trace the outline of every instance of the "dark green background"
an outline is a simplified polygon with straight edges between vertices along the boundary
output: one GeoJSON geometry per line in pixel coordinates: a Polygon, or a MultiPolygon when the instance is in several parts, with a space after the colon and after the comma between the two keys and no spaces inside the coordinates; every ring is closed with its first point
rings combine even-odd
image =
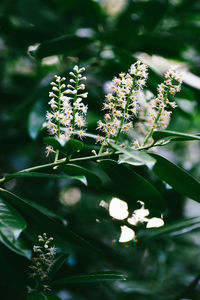
{"type": "MultiPolygon", "coordinates": [[[[83,273],[106,271],[120,272],[127,276],[127,281],[111,283],[88,283],[70,284],[54,291],[63,293],[60,299],[93,299],[119,300],[139,299],[174,299],[183,293],[185,299],[199,299],[199,285],[187,292],[187,288],[200,271],[199,248],[199,220],[182,220],[191,213],[184,214],[185,190],[177,187],[176,177],[174,189],[168,188],[161,180],[167,181],[166,172],[155,167],[154,174],[145,167],[119,166],[113,162],[105,161],[100,164],[93,162],[82,163],[82,166],[97,174],[87,177],[89,185],[86,187],[78,181],[64,179],[18,178],[5,183],[3,187],[30,202],[25,204],[9,196],[5,197],[24,218],[28,225],[21,237],[27,248],[31,249],[39,234],[45,232],[54,237],[58,252],[66,252],[69,256],[56,278],[83,273]],[[128,201],[130,211],[139,207],[136,201],[142,197],[156,204],[154,189],[160,194],[166,205],[162,210],[166,223],[175,222],[163,231],[151,235],[141,228],[137,228],[139,242],[125,245],[111,242],[119,236],[121,222],[111,219],[106,210],[98,205],[101,200],[108,202],[114,195],[128,201]],[[79,188],[81,192],[81,200],[73,206],[64,206],[59,200],[62,191],[71,187],[79,188]],[[66,219],[68,224],[67,231],[56,221],[28,204],[37,203],[66,219]],[[135,182],[134,171],[144,177],[151,184],[142,191],[135,182]],[[68,229],[72,230],[93,245],[89,246],[73,235],[68,229]]],[[[135,60],[134,55],[139,52],[144,52],[150,55],[158,55],[181,62],[186,63],[190,71],[200,77],[200,4],[199,0],[167,1],[163,0],[147,1],[128,1],[125,7],[114,17],[108,15],[98,1],[86,0],[8,0],[0,2],[0,97],[1,101],[0,118],[0,142],[1,148],[0,171],[2,176],[22,169],[52,161],[52,158],[45,158],[43,138],[47,134],[41,127],[44,121],[48,103],[49,84],[55,74],[67,77],[74,64],[86,67],[89,112],[87,131],[95,133],[96,122],[102,115],[101,109],[104,96],[103,84],[121,71],[126,71],[135,60]],[[56,56],[57,63],[48,65],[44,62],[48,56],[56,56]],[[82,28],[88,28],[89,36],[79,36],[82,28]],[[113,51],[111,57],[105,57],[105,50],[113,51]],[[29,46],[39,44],[36,50],[31,50],[29,46]]],[[[26,286],[30,284],[28,276],[29,261],[1,244],[0,249],[0,292],[3,299],[26,299],[26,286]]],[[[175,110],[169,129],[189,133],[196,133],[200,132],[199,90],[185,83],[178,97],[187,101],[186,107],[180,107],[175,110]]],[[[162,154],[198,178],[200,173],[199,154],[199,141],[174,143],[163,150],[162,154]]],[[[148,89],[155,93],[157,84],[163,79],[158,73],[150,69],[149,73],[148,89]]],[[[81,155],[90,155],[90,151],[95,148],[94,141],[88,139],[81,155]]],[[[151,216],[160,215],[161,211],[153,204],[151,216]]],[[[196,217],[199,213],[199,206],[196,202],[196,217]]],[[[194,190],[195,196],[200,191],[194,190]]]]}

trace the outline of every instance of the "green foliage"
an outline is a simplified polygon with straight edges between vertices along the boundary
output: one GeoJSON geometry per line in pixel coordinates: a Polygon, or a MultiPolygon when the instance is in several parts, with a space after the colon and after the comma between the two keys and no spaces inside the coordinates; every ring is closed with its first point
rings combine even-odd
{"type": "Polygon", "coordinates": [[[84,146],[83,143],[77,140],[73,140],[73,139],[68,140],[63,144],[59,143],[61,142],[55,138],[51,137],[45,137],[44,140],[44,142],[54,147],[54,149],[58,150],[62,153],[66,155],[67,157],[70,156],[75,153],[81,150],[83,147],[84,146]]]}
{"type": "Polygon", "coordinates": [[[20,238],[20,235],[22,231],[26,228],[27,224],[23,217],[11,206],[5,201],[4,200],[0,198],[0,218],[1,216],[0,225],[0,239],[3,244],[18,254],[28,257],[30,257],[30,251],[24,247],[24,246],[20,238]]]}
{"type": "Polygon", "coordinates": [[[153,167],[156,161],[156,160],[146,153],[144,152],[137,151],[133,149],[124,149],[116,144],[110,143],[111,146],[116,150],[123,153],[123,154],[119,156],[119,163],[127,163],[133,165],[139,166],[140,165],[145,165],[151,168],[153,167]]]}
{"type": "Polygon", "coordinates": [[[28,293],[27,300],[57,300],[62,299],[49,292],[39,292],[35,291],[33,292],[29,294],[28,293]]]}
{"type": "Polygon", "coordinates": [[[199,28],[200,8],[198,0],[164,1],[122,1],[125,5],[115,12],[117,4],[108,8],[105,1],[82,0],[36,1],[17,0],[13,3],[3,0],[0,5],[2,12],[0,18],[2,33],[0,41],[1,102],[0,121],[1,126],[0,191],[0,231],[1,295],[7,299],[45,300],[50,299],[106,299],[110,300],[149,299],[199,299],[198,275],[200,270],[199,251],[199,217],[200,185],[198,180],[200,173],[199,154],[200,125],[199,102],[200,97],[199,76],[199,28]],[[107,82],[120,72],[125,72],[137,59],[138,53],[144,53],[142,57],[150,66],[145,95],[157,92],[157,85],[163,81],[163,70],[168,58],[172,64],[183,63],[186,69],[197,76],[191,79],[187,72],[181,92],[174,98],[178,105],[173,114],[168,130],[159,130],[152,132],[153,142],[134,150],[131,145],[135,130],[122,146],[112,142],[104,149],[110,152],[95,156],[90,153],[101,149],[96,143],[96,121],[103,117],[101,110],[107,82]],[[87,122],[88,135],[81,141],[70,139],[65,143],[53,137],[48,137],[44,124],[48,100],[49,84],[53,79],[54,74],[67,77],[74,63],[86,67],[89,112],[87,122]],[[57,253],[49,274],[52,291],[34,290],[27,294],[26,287],[32,284],[28,275],[33,246],[37,243],[37,236],[45,232],[53,237],[57,253]],[[163,217],[165,224],[158,228],[146,228],[142,222],[135,226],[127,222],[133,211],[141,208],[138,200],[143,201],[149,212],[148,218],[163,217]],[[110,202],[115,196],[128,203],[129,216],[123,220],[110,217],[108,209],[110,202]],[[136,238],[126,243],[120,243],[120,225],[135,230],[136,238]],[[44,142],[60,152],[60,158],[54,161],[54,155],[45,158],[44,142]],[[157,146],[156,153],[151,152],[157,146]]]}
{"type": "Polygon", "coordinates": [[[196,140],[200,140],[200,137],[196,135],[188,134],[181,133],[179,132],[165,130],[161,130],[159,131],[155,131],[153,134],[153,136],[154,142],[161,141],[163,140],[164,142],[173,141],[185,141],[196,140]]]}
{"type": "Polygon", "coordinates": [[[103,273],[96,273],[77,275],[60,279],[54,282],[53,281],[53,285],[65,285],[71,283],[88,283],[99,282],[121,280],[125,280],[125,278],[123,274],[107,272],[103,273]]]}
{"type": "Polygon", "coordinates": [[[118,196],[120,198],[127,200],[127,202],[137,201],[138,199],[145,202],[148,207],[158,207],[161,209],[164,205],[162,197],[158,190],[149,182],[144,178],[133,170],[127,167],[126,165],[118,164],[113,160],[104,159],[100,161],[100,165],[109,177],[112,183],[109,188],[112,190],[114,196],[118,196]]]}
{"type": "Polygon", "coordinates": [[[156,154],[152,154],[154,155],[152,156],[156,158],[156,163],[153,169],[154,172],[163,180],[173,187],[174,189],[188,197],[199,202],[200,200],[200,193],[199,195],[200,187],[200,182],[198,181],[187,172],[176,165],[172,163],[163,157],[160,156],[156,154]]]}

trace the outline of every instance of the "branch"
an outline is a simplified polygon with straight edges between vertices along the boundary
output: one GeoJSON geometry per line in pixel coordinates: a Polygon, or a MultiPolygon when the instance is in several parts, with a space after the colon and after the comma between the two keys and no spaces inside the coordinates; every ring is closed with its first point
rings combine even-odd
{"type": "MultiPolygon", "coordinates": [[[[48,168],[55,167],[59,165],[61,165],[73,162],[88,160],[97,160],[101,158],[109,156],[113,154],[113,152],[109,152],[111,153],[100,154],[102,155],[96,155],[85,157],[71,159],[70,161],[67,161],[66,158],[59,160],[55,162],[46,164],[33,167],[21,170],[22,171],[16,172],[18,173],[27,172],[31,172],[39,170],[48,168]]],[[[12,174],[12,173],[0,179],[0,183],[4,183],[12,179],[13,178],[15,178],[15,177],[14,173],[12,178],[12,174]]],[[[119,152],[115,154],[117,154],[121,153],[119,152]]]]}

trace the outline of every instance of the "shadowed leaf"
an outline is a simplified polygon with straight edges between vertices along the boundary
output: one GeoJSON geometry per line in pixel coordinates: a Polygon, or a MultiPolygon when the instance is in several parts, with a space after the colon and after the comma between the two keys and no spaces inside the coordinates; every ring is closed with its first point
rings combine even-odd
{"type": "Polygon", "coordinates": [[[166,182],[174,188],[175,190],[188,197],[199,202],[200,202],[200,182],[189,174],[189,173],[160,155],[154,154],[150,154],[156,159],[156,163],[153,168],[153,172],[161,179],[166,182]]]}
{"type": "Polygon", "coordinates": [[[100,282],[109,281],[122,280],[126,280],[125,276],[124,275],[120,273],[110,272],[104,272],[100,273],[94,273],[77,275],[64,278],[57,280],[53,282],[53,285],[63,285],[71,283],[87,283],[100,282]]]}

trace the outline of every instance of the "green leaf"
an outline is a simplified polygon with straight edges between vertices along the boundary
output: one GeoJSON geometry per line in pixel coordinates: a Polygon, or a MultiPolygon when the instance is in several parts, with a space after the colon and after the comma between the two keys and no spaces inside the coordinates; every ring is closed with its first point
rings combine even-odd
{"type": "Polygon", "coordinates": [[[100,165],[110,178],[112,182],[112,186],[109,187],[110,190],[112,188],[114,194],[119,197],[122,197],[123,200],[127,200],[129,203],[139,200],[144,201],[147,207],[152,207],[162,209],[166,206],[161,195],[155,187],[149,182],[140,175],[130,169],[128,165],[124,164],[118,164],[113,160],[105,159],[100,161],[100,165]]]}
{"type": "Polygon", "coordinates": [[[156,162],[154,158],[153,158],[148,154],[147,153],[132,149],[127,149],[120,147],[120,146],[113,143],[109,143],[112,147],[114,149],[123,153],[123,155],[120,155],[118,163],[127,163],[133,165],[145,165],[149,167],[150,168],[152,168],[155,163],[156,162]]]}
{"type": "Polygon", "coordinates": [[[147,239],[151,239],[164,236],[175,236],[187,233],[188,232],[198,229],[200,229],[200,217],[196,217],[194,218],[190,218],[184,219],[174,222],[172,222],[161,227],[157,228],[146,229],[145,231],[141,231],[138,235],[138,237],[147,239]]]}
{"type": "Polygon", "coordinates": [[[200,136],[196,135],[188,134],[186,134],[179,132],[165,130],[162,130],[158,131],[154,131],[153,136],[154,141],[156,142],[160,140],[169,141],[183,141],[196,140],[200,140],[200,136]]]}
{"type": "Polygon", "coordinates": [[[13,240],[12,232],[8,231],[5,236],[3,233],[0,233],[0,241],[7,247],[14,252],[29,259],[30,259],[32,254],[31,250],[27,248],[24,242],[21,238],[21,235],[17,240],[13,240]]]}
{"type": "Polygon", "coordinates": [[[61,300],[61,298],[49,292],[44,292],[35,291],[31,292],[31,293],[27,295],[27,300],[61,300]]]}
{"type": "Polygon", "coordinates": [[[77,52],[77,50],[85,48],[88,45],[93,41],[93,39],[86,37],[81,37],[73,35],[64,35],[53,39],[49,40],[42,43],[34,50],[31,51],[30,54],[39,59],[45,57],[63,53],[67,54],[71,54],[75,52],[77,52]]]}
{"type": "Polygon", "coordinates": [[[156,159],[156,163],[153,168],[153,172],[161,179],[167,183],[175,189],[173,190],[175,190],[188,197],[199,202],[200,202],[200,182],[198,181],[187,172],[175,164],[171,162],[165,158],[159,155],[155,154],[150,154],[156,159]]]}
{"type": "Polygon", "coordinates": [[[15,241],[19,236],[21,232],[25,229],[27,225],[26,222],[22,216],[12,207],[5,201],[1,198],[0,199],[0,232],[4,233],[5,232],[10,231],[12,234],[15,241]]]}
{"type": "Polygon", "coordinates": [[[20,235],[23,230],[25,230],[26,226],[27,226],[26,222],[22,216],[11,206],[5,201],[1,198],[0,199],[0,240],[4,245],[12,250],[18,254],[28,257],[30,257],[30,253],[28,253],[28,250],[24,248],[24,245],[22,245],[22,242],[18,241],[20,235]]]}
{"type": "Polygon", "coordinates": [[[43,140],[45,143],[53,147],[55,151],[56,150],[57,150],[61,151],[62,147],[59,141],[57,141],[59,140],[53,137],[44,137],[43,140]]]}
{"type": "Polygon", "coordinates": [[[13,173],[6,176],[5,178],[8,179],[20,177],[28,177],[45,178],[56,178],[63,179],[78,180],[82,182],[83,184],[87,185],[87,181],[86,177],[82,175],[78,176],[71,176],[56,174],[51,174],[35,172],[16,172],[18,173],[13,173]]]}
{"type": "Polygon", "coordinates": [[[66,156],[68,156],[80,151],[84,146],[84,144],[80,141],[73,139],[71,139],[67,141],[64,145],[62,149],[63,149],[63,153],[68,155],[66,156]]]}
{"type": "Polygon", "coordinates": [[[89,185],[91,185],[95,186],[100,184],[101,182],[99,178],[96,174],[89,170],[80,166],[72,164],[67,164],[59,167],[58,169],[65,173],[69,174],[70,175],[77,175],[86,177],[87,180],[89,185]]]}
{"type": "Polygon", "coordinates": [[[153,30],[162,19],[163,21],[163,17],[166,13],[168,9],[168,3],[165,1],[154,0],[144,3],[146,4],[143,9],[144,19],[144,27],[149,31],[153,30]]]}
{"type": "Polygon", "coordinates": [[[77,152],[79,152],[84,146],[84,144],[80,141],[74,139],[70,139],[63,143],[62,142],[62,141],[57,138],[57,139],[53,137],[46,137],[42,140],[44,140],[44,142],[51,146],[56,150],[60,150],[59,151],[67,156],[70,156],[77,152]]]}
{"type": "Polygon", "coordinates": [[[52,211],[49,209],[35,202],[31,202],[27,200],[24,200],[28,203],[34,208],[38,211],[39,211],[43,214],[50,218],[56,219],[60,221],[64,226],[66,226],[68,222],[67,221],[67,220],[58,214],[53,211],[52,211]]]}
{"type": "Polygon", "coordinates": [[[60,248],[64,253],[75,250],[79,247],[85,248],[90,250],[98,254],[102,255],[101,250],[95,247],[90,243],[59,222],[58,222],[51,217],[48,212],[46,214],[47,208],[43,208],[41,211],[41,206],[33,202],[26,199],[20,197],[10,192],[0,188],[0,195],[7,201],[11,203],[18,209],[22,212],[29,217],[29,222],[33,224],[29,230],[33,227],[36,228],[36,232],[39,234],[41,232],[45,232],[51,236],[53,231],[55,234],[55,242],[58,248],[60,248]]]}
{"type": "Polygon", "coordinates": [[[57,280],[52,283],[54,285],[63,285],[71,283],[87,283],[100,282],[109,281],[122,280],[126,280],[125,276],[123,274],[115,272],[101,272],[99,273],[94,273],[77,275],[64,278],[57,280]]]}

